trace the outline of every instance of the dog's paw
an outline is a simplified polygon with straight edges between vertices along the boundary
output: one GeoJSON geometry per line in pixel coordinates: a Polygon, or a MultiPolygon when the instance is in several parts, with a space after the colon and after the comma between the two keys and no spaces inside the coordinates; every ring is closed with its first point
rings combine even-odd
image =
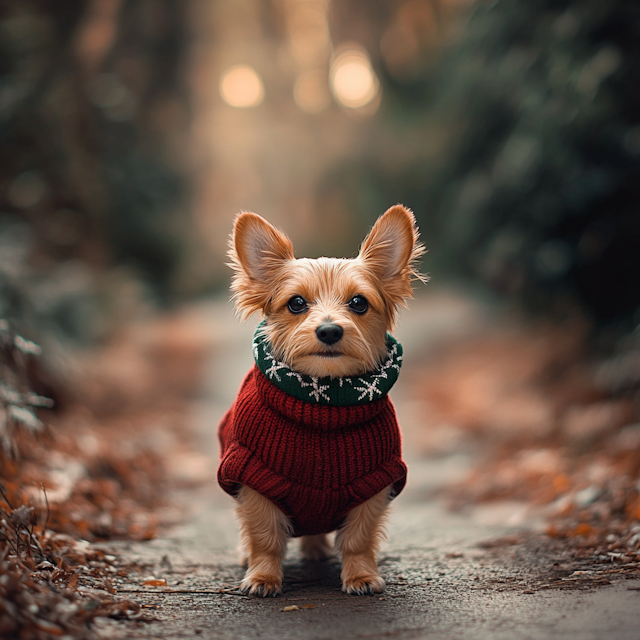
{"type": "Polygon", "coordinates": [[[343,581],[342,591],[351,595],[372,595],[384,592],[385,588],[385,581],[381,576],[373,574],[373,575],[351,578],[343,581]]]}
{"type": "Polygon", "coordinates": [[[277,576],[262,575],[246,576],[241,583],[240,588],[243,593],[260,597],[275,597],[281,593],[282,589],[282,580],[277,576]]]}

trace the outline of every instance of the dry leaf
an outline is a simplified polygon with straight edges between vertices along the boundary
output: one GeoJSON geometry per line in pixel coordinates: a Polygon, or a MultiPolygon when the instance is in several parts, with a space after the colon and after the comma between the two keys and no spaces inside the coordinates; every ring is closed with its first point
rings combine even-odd
{"type": "Polygon", "coordinates": [[[289,605],[291,606],[287,606],[280,610],[283,612],[285,612],[299,610],[301,608],[296,605],[289,605]]]}
{"type": "Polygon", "coordinates": [[[39,630],[51,635],[60,636],[64,634],[64,630],[57,625],[46,620],[39,619],[35,621],[35,625],[39,630]]]}
{"type": "Polygon", "coordinates": [[[585,536],[591,535],[596,532],[596,529],[591,525],[587,523],[581,523],[568,532],[568,535],[572,537],[585,536]]]}
{"type": "Polygon", "coordinates": [[[167,579],[148,579],[150,580],[145,580],[142,584],[146,586],[160,587],[164,586],[168,586],[166,580],[167,579]]]}

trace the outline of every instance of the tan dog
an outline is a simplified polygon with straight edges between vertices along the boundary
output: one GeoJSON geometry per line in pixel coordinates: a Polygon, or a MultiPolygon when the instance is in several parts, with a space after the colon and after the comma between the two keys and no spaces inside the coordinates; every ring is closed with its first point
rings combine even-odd
{"type": "MultiPolygon", "coordinates": [[[[417,272],[416,262],[425,250],[419,242],[413,213],[397,204],[380,217],[363,243],[358,256],[352,259],[296,259],[289,239],[260,216],[244,212],[236,217],[229,253],[234,274],[232,288],[234,300],[242,319],[257,311],[265,315],[253,351],[266,345],[270,368],[250,373],[239,392],[247,405],[260,393],[246,390],[249,383],[258,385],[270,399],[271,383],[293,384],[298,379],[315,401],[326,404],[333,384],[338,398],[348,386],[353,402],[371,401],[370,406],[384,407],[393,422],[395,418],[392,404],[378,388],[399,371],[401,355],[396,362],[390,355],[393,339],[387,334],[395,325],[399,310],[412,295],[412,279],[426,280],[417,272]]],[[[249,410],[232,408],[221,424],[222,462],[219,472],[220,485],[238,498],[237,514],[248,568],[241,587],[249,593],[263,596],[276,595],[282,590],[282,563],[289,537],[300,534],[302,555],[314,561],[332,554],[326,528],[337,525],[335,545],[342,556],[342,591],[354,594],[380,593],[386,585],[378,572],[377,555],[390,498],[405,485],[406,469],[400,458],[399,432],[382,471],[366,469],[368,487],[385,480],[379,491],[354,506],[336,507],[336,525],[304,525],[302,516],[298,517],[282,489],[288,481],[279,477],[268,485],[275,488],[258,492],[259,481],[231,469],[229,449],[242,452],[242,470],[261,463],[274,453],[245,451],[260,439],[244,435],[246,442],[229,444],[229,424],[249,410]]],[[[314,464],[328,466],[316,453],[299,450],[288,452],[295,460],[282,463],[292,468],[299,463],[318,475],[314,464]]],[[[366,467],[356,452],[353,467],[366,467]]],[[[332,440],[323,440],[322,452],[334,445],[332,440]]],[[[318,495],[318,487],[305,487],[312,495],[318,495]]],[[[341,411],[362,410],[358,407],[342,406],[341,411]]],[[[334,497],[344,488],[331,485],[334,497]]],[[[308,405],[292,399],[296,403],[306,412],[308,405]]],[[[341,469],[335,467],[332,472],[336,478],[341,469]]],[[[402,353],[399,344],[392,352],[402,353]]],[[[375,457],[377,450],[366,454],[375,457]]]]}

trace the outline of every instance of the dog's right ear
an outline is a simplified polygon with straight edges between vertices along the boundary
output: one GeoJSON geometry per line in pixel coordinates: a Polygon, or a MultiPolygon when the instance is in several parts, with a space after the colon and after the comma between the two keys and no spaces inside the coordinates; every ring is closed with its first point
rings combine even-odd
{"type": "Polygon", "coordinates": [[[231,288],[238,311],[243,319],[255,311],[269,312],[274,293],[277,288],[277,282],[283,275],[286,262],[295,259],[292,243],[286,235],[274,227],[259,215],[249,212],[241,212],[235,219],[228,255],[230,259],[229,265],[234,271],[231,288]]]}

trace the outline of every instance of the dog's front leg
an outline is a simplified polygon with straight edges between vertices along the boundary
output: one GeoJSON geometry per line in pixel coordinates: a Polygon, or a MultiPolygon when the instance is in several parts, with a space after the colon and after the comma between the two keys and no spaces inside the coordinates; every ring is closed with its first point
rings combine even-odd
{"type": "Polygon", "coordinates": [[[241,543],[248,561],[248,568],[241,585],[242,590],[251,594],[264,597],[275,596],[281,592],[283,575],[282,563],[286,550],[287,543],[292,531],[290,522],[281,510],[260,494],[244,485],[240,490],[238,497],[239,504],[236,511],[240,524],[241,543]]]}
{"type": "Polygon", "coordinates": [[[385,582],[378,572],[377,553],[380,543],[385,537],[384,527],[389,501],[389,487],[349,512],[342,527],[338,530],[335,543],[342,556],[342,568],[341,577],[343,585],[342,590],[347,593],[361,595],[384,592],[385,582]]]}

